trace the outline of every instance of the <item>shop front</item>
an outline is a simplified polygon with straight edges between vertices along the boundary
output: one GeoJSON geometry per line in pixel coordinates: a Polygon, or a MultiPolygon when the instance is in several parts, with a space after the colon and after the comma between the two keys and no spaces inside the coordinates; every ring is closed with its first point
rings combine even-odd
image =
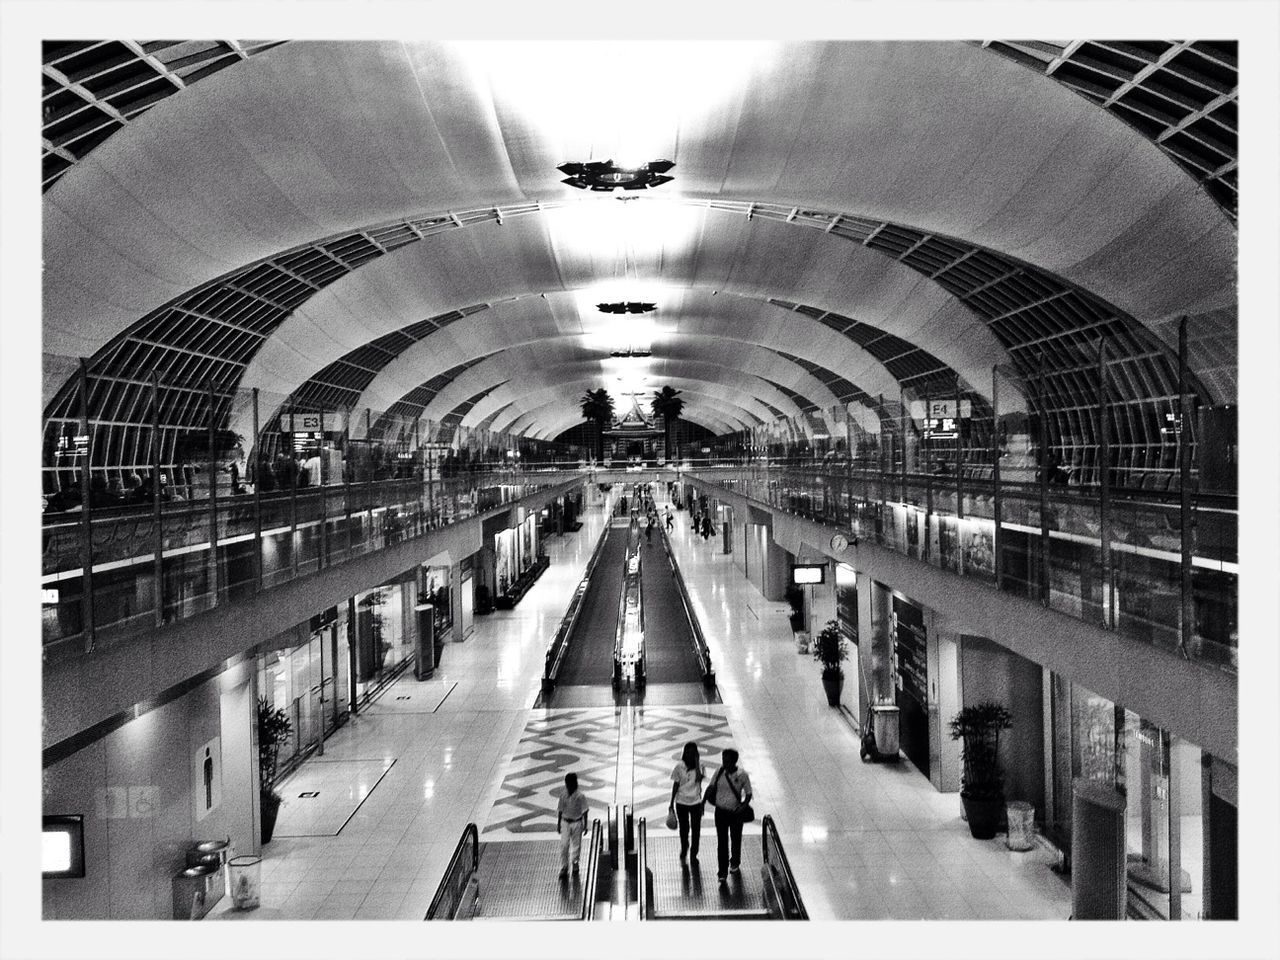
{"type": "Polygon", "coordinates": [[[1051,673],[1045,691],[1051,741],[1051,757],[1047,774],[1045,832],[1064,852],[1069,868],[1072,845],[1072,798],[1081,783],[1098,783],[1116,796],[1124,811],[1125,867],[1129,915],[1168,920],[1231,919],[1236,917],[1237,860],[1235,767],[1119,705],[1051,673]]]}
{"type": "Polygon", "coordinates": [[[412,571],[408,580],[387,584],[356,595],[350,605],[354,612],[354,625],[352,650],[353,694],[357,703],[362,703],[379,690],[384,683],[398,675],[413,658],[416,627],[414,620],[415,588],[412,571]]]}

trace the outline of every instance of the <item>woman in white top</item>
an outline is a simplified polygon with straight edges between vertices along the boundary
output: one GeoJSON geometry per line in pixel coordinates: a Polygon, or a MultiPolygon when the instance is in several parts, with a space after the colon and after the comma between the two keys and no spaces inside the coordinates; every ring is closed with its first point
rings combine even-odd
{"type": "Polygon", "coordinates": [[[698,856],[701,820],[703,809],[702,784],[705,774],[696,742],[687,742],[683,750],[682,757],[673,770],[671,777],[673,783],[670,808],[676,813],[679,826],[681,862],[690,854],[695,862],[698,856]]]}

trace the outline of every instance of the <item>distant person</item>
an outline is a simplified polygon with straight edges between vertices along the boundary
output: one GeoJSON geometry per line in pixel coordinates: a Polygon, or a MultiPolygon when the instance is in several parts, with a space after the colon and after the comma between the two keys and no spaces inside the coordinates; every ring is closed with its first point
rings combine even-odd
{"type": "Polygon", "coordinates": [[[651,546],[652,542],[652,535],[655,524],[654,516],[650,515],[645,530],[646,546],[651,546]]]}
{"type": "Polygon", "coordinates": [[[702,782],[705,777],[705,769],[701,762],[697,742],[687,742],[684,747],[681,758],[673,770],[671,777],[673,784],[669,809],[677,815],[680,840],[680,860],[684,861],[687,855],[695,862],[698,858],[701,819],[703,813],[702,782]]]}
{"type": "Polygon", "coordinates": [[[718,878],[722,884],[726,883],[728,872],[738,873],[740,866],[741,838],[743,824],[741,808],[753,798],[749,776],[738,764],[739,753],[730,747],[722,752],[722,765],[713,777],[708,789],[708,798],[714,807],[714,820],[717,834],[718,878]]]}
{"type": "Polygon", "coordinates": [[[669,504],[665,511],[665,526],[668,533],[672,532],[674,527],[674,517],[669,504]]]}
{"type": "Polygon", "coordinates": [[[694,513],[692,524],[692,530],[695,535],[700,535],[702,527],[702,515],[700,511],[694,513]]]}
{"type": "Polygon", "coordinates": [[[564,777],[565,791],[559,799],[557,807],[557,831],[560,835],[561,847],[561,869],[558,876],[562,879],[568,877],[571,861],[573,874],[578,874],[582,835],[585,831],[588,803],[584,796],[578,789],[578,781],[575,773],[570,772],[564,777]]]}
{"type": "Polygon", "coordinates": [[[704,540],[709,539],[713,534],[713,524],[709,513],[703,515],[702,522],[702,533],[704,540]]]}

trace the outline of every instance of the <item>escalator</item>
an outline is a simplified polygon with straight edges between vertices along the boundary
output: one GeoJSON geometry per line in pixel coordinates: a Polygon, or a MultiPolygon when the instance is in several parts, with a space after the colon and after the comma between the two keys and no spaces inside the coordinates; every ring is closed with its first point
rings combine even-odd
{"type": "Polygon", "coordinates": [[[582,846],[582,865],[578,875],[559,879],[559,840],[481,842],[474,822],[465,828],[424,920],[808,920],[808,915],[771,816],[763,817],[759,842],[744,836],[741,869],[724,887],[717,884],[713,866],[686,865],[678,861],[678,837],[649,837],[645,818],[634,819],[629,808],[610,807],[605,825],[596,818],[582,846]]]}

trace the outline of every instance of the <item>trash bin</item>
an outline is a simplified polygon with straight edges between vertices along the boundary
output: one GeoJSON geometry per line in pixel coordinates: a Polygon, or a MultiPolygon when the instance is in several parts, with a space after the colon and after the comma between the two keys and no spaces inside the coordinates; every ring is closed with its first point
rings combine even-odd
{"type": "Polygon", "coordinates": [[[877,752],[883,757],[897,759],[899,751],[899,707],[891,704],[876,704],[871,707],[872,727],[876,741],[877,752]]]}
{"type": "Polygon", "coordinates": [[[1013,801],[1006,804],[1006,811],[1008,826],[1006,845],[1010,850],[1021,851],[1029,851],[1035,847],[1034,805],[1025,801],[1013,801]]]}
{"type": "Polygon", "coordinates": [[[237,856],[228,862],[232,903],[235,908],[240,910],[253,909],[259,906],[261,883],[260,875],[262,858],[258,856],[237,856]]]}
{"type": "Polygon", "coordinates": [[[173,878],[173,919],[186,920],[197,920],[203,918],[222,897],[224,892],[219,870],[211,864],[206,863],[188,867],[173,878]]]}
{"type": "Polygon", "coordinates": [[[794,638],[798,654],[809,654],[811,647],[811,636],[809,632],[805,631],[794,631],[794,638]]]}
{"type": "Polygon", "coordinates": [[[187,866],[193,866],[201,864],[213,864],[219,872],[219,880],[223,885],[225,893],[230,894],[230,889],[226,866],[231,853],[230,838],[219,840],[211,840],[198,842],[187,852],[187,866]]]}

